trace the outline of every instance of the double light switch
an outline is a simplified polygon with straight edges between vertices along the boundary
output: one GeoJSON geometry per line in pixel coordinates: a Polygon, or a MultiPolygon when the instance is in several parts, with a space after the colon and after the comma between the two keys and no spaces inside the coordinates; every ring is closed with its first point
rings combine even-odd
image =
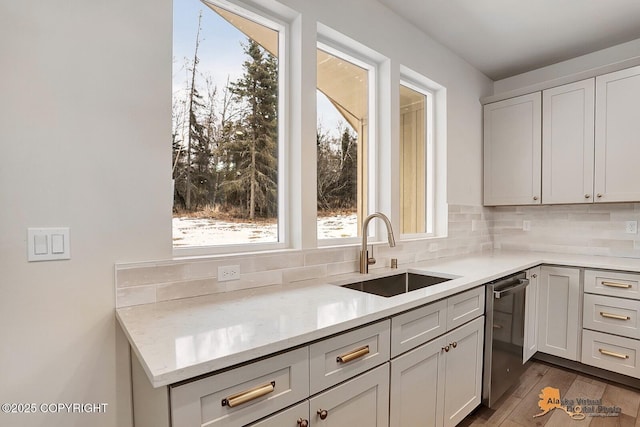
{"type": "Polygon", "coordinates": [[[57,260],[70,259],[69,228],[28,228],[27,244],[28,248],[28,261],[38,261],[57,260]]]}

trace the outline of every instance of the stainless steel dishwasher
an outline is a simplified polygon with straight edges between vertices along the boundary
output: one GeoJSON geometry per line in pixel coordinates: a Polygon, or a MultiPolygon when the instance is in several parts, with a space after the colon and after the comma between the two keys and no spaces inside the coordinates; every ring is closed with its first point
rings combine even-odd
{"type": "Polygon", "coordinates": [[[486,284],[486,304],[484,365],[482,403],[491,408],[495,403],[518,379],[525,370],[523,362],[524,329],[525,309],[525,293],[526,287],[529,283],[525,271],[486,284]]]}

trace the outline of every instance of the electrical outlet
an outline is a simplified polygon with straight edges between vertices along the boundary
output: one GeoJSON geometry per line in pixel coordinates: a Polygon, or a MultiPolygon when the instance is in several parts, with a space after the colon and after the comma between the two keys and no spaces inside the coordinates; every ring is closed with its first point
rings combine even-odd
{"type": "Polygon", "coordinates": [[[529,220],[523,220],[523,231],[530,231],[531,229],[531,221],[529,220]]]}
{"type": "Polygon", "coordinates": [[[219,282],[236,280],[240,280],[240,265],[232,265],[228,266],[218,266],[218,274],[217,279],[219,282]]]}
{"type": "Polygon", "coordinates": [[[632,234],[637,234],[638,230],[637,225],[637,221],[626,221],[625,226],[625,233],[632,234]]]}

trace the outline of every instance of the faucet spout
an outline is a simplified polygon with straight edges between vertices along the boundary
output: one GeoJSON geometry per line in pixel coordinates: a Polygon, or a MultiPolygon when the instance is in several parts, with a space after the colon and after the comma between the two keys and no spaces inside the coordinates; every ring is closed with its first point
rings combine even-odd
{"type": "Polygon", "coordinates": [[[369,258],[367,248],[368,223],[374,218],[378,218],[382,219],[387,229],[388,237],[388,243],[390,247],[395,247],[395,240],[393,230],[389,218],[385,215],[379,212],[376,212],[366,217],[362,226],[362,245],[360,253],[360,273],[367,274],[369,265],[375,263],[375,258],[369,258]]]}

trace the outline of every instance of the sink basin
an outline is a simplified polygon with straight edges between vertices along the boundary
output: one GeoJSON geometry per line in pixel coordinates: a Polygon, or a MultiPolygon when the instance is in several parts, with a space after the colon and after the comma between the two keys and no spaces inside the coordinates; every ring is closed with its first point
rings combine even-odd
{"type": "Polygon", "coordinates": [[[404,273],[396,275],[366,280],[344,285],[342,287],[348,288],[385,297],[390,297],[420,289],[447,281],[452,279],[449,278],[409,273],[404,273]]]}

